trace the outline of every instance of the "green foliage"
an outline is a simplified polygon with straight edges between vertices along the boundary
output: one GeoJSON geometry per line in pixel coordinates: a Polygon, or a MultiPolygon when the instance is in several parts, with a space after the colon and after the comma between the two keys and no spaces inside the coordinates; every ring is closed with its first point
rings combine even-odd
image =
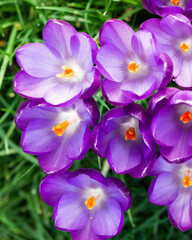
{"type": "MultiPolygon", "coordinates": [[[[17,48],[24,44],[31,42],[42,42],[42,30],[48,19],[53,18],[61,19],[67,21],[73,25],[77,30],[86,32],[97,41],[98,45],[99,30],[102,24],[107,20],[111,18],[117,18],[125,21],[137,31],[140,24],[152,16],[142,9],[141,0],[90,0],[86,1],[76,0],[72,2],[64,0],[0,0],[0,240],[66,240],[71,239],[69,233],[62,232],[54,228],[52,217],[52,208],[48,206],[42,201],[38,192],[38,186],[40,181],[44,175],[38,165],[36,157],[23,152],[20,146],[20,141],[21,133],[16,128],[14,121],[14,117],[17,107],[24,99],[14,93],[12,85],[14,77],[20,69],[15,60],[15,52],[17,48]]],[[[150,239],[157,240],[161,240],[181,239],[186,240],[191,239],[192,235],[190,231],[187,233],[182,233],[172,227],[168,219],[167,214],[166,207],[160,207],[149,204],[147,196],[147,190],[151,181],[150,177],[140,180],[134,179],[127,175],[118,175],[113,173],[109,169],[104,159],[97,158],[91,149],[83,160],[75,162],[71,169],[74,170],[80,167],[85,167],[94,168],[108,174],[108,176],[115,176],[121,178],[129,187],[133,195],[133,205],[130,211],[125,214],[125,222],[123,230],[115,239],[129,240],[133,239],[140,240],[150,239]]],[[[95,97],[100,109],[101,116],[112,107],[102,96],[100,90],[95,97]]],[[[148,105],[145,99],[141,104],[148,105]]]]}

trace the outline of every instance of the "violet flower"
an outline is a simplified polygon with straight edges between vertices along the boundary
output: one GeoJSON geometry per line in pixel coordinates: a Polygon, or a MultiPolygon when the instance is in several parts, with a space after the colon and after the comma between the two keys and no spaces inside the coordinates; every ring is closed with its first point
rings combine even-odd
{"type": "Polygon", "coordinates": [[[143,5],[150,13],[159,15],[163,17],[169,14],[174,14],[178,13],[182,14],[186,16],[192,20],[192,0],[142,0],[142,3],[143,5]]]}
{"type": "Polygon", "coordinates": [[[133,177],[140,178],[146,176],[148,172],[151,168],[153,164],[156,159],[156,145],[151,135],[149,127],[150,125],[150,118],[148,114],[145,109],[140,105],[136,104],[132,104],[127,107],[121,108],[116,108],[112,109],[103,116],[101,123],[97,125],[94,129],[92,133],[92,148],[97,155],[104,158],[108,159],[109,164],[113,171],[119,174],[128,173],[133,177]]]}
{"type": "Polygon", "coordinates": [[[154,113],[156,113],[153,118],[151,124],[151,132],[153,136],[155,141],[159,144],[159,148],[160,152],[164,157],[168,161],[174,163],[179,163],[184,162],[192,158],[192,91],[182,91],[178,89],[173,89],[170,91],[160,91],[153,96],[149,104],[150,109],[154,109],[154,113]],[[161,101],[165,102],[163,105],[161,101]]]}
{"type": "Polygon", "coordinates": [[[91,131],[89,126],[93,126],[99,122],[99,110],[93,98],[89,98],[84,100],[79,99],[73,104],[67,107],[57,107],[46,104],[43,100],[29,100],[24,102],[17,111],[15,119],[17,126],[22,132],[21,145],[24,152],[31,154],[38,155],[39,165],[45,173],[53,173],[60,170],[65,171],[73,164],[74,160],[82,159],[90,148],[90,141],[91,131]]]}
{"type": "Polygon", "coordinates": [[[46,43],[33,43],[27,44],[19,48],[16,53],[17,62],[23,70],[18,73],[14,81],[14,90],[21,95],[31,98],[44,98],[45,101],[53,105],[60,105],[58,104],[68,105],[74,102],[78,98],[86,98],[90,97],[99,89],[101,82],[101,77],[97,69],[94,66],[97,49],[97,44],[86,33],[79,33],[69,24],[61,20],[51,19],[46,25],[43,32],[43,39],[46,43]]]}
{"type": "Polygon", "coordinates": [[[148,194],[150,202],[156,205],[164,206],[168,204],[168,215],[171,222],[175,227],[182,231],[186,231],[192,228],[192,220],[191,211],[192,203],[191,205],[192,193],[192,160],[182,164],[171,164],[164,160],[162,156],[160,156],[154,166],[150,175],[156,176],[149,188],[148,194]]]}
{"type": "Polygon", "coordinates": [[[112,177],[105,178],[98,171],[90,169],[80,169],[73,172],[58,173],[47,176],[43,179],[40,185],[40,192],[41,196],[46,203],[54,208],[53,215],[54,223],[55,227],[61,230],[70,232],[73,240],[104,240],[112,237],[118,234],[121,230],[123,226],[124,220],[123,212],[127,211],[131,207],[132,201],[131,193],[129,191],[126,185],[119,179],[112,177]]]}
{"type": "Polygon", "coordinates": [[[156,40],[151,33],[144,31],[139,31],[136,33],[123,21],[113,19],[106,22],[103,26],[100,32],[100,41],[101,47],[98,52],[97,57],[97,65],[99,70],[103,75],[105,77],[102,88],[104,97],[112,104],[118,106],[124,106],[136,100],[139,100],[150,97],[152,93],[156,90],[164,87],[168,84],[172,77],[172,61],[166,54],[159,52],[156,40]]]}
{"type": "Polygon", "coordinates": [[[171,58],[173,62],[173,74],[175,78],[176,83],[180,86],[184,88],[191,88],[192,86],[192,32],[192,28],[190,20],[186,17],[180,14],[174,15],[169,15],[161,20],[157,19],[151,19],[147,21],[142,24],[141,29],[145,30],[150,31],[154,34],[157,39],[159,44],[160,50],[168,54],[171,58]]]}

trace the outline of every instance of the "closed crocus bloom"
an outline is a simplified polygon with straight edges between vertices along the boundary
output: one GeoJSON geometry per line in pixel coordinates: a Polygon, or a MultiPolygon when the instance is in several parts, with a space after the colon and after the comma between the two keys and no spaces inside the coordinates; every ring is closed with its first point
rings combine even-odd
{"type": "Polygon", "coordinates": [[[144,108],[140,105],[136,104],[132,104],[127,107],[121,108],[116,108],[112,109],[103,116],[101,123],[97,125],[94,129],[92,133],[92,148],[98,156],[108,159],[109,164],[113,171],[120,174],[127,173],[134,177],[139,178],[146,176],[148,172],[151,168],[153,164],[156,159],[156,145],[151,135],[149,127],[150,125],[150,118],[148,114],[144,108]]]}
{"type": "Polygon", "coordinates": [[[150,202],[156,205],[164,206],[168,205],[168,215],[171,222],[175,227],[182,231],[186,231],[192,228],[192,218],[191,213],[192,203],[191,198],[192,200],[192,160],[189,160],[188,162],[180,164],[171,164],[164,160],[162,156],[160,156],[154,166],[150,174],[155,177],[149,188],[148,194],[150,202]]]}
{"type": "Polygon", "coordinates": [[[53,215],[54,223],[55,227],[61,230],[70,232],[73,240],[105,240],[118,234],[121,230],[123,226],[124,220],[123,212],[127,211],[131,207],[132,201],[131,193],[129,191],[127,187],[121,180],[111,177],[106,178],[101,174],[95,170],[89,169],[80,169],[73,172],[58,173],[47,176],[43,179],[40,185],[40,192],[41,196],[46,203],[54,208],[53,215]]]}
{"type": "Polygon", "coordinates": [[[97,69],[93,67],[97,50],[97,46],[93,39],[91,39],[86,33],[79,33],[69,24],[63,21],[52,19],[46,25],[43,32],[43,39],[46,43],[33,43],[27,44],[19,48],[16,53],[16,58],[18,63],[22,69],[16,76],[14,82],[14,90],[21,95],[31,98],[44,98],[45,101],[53,105],[60,105],[58,104],[68,105],[74,102],[78,98],[87,98],[92,96],[97,91],[100,86],[101,81],[101,77],[97,69]]]}
{"type": "Polygon", "coordinates": [[[192,73],[191,75],[192,67],[192,28],[190,20],[186,17],[180,14],[175,15],[169,15],[161,20],[157,19],[151,19],[142,24],[141,29],[150,31],[154,34],[158,41],[160,48],[160,50],[166,53],[171,57],[173,64],[173,74],[175,78],[176,83],[180,86],[184,88],[192,88],[192,73]]]}
{"type": "Polygon", "coordinates": [[[192,0],[142,0],[142,3],[145,8],[151,13],[159,15],[163,17],[169,14],[175,14],[177,13],[182,14],[186,16],[192,20],[192,0]]]}
{"type": "Polygon", "coordinates": [[[184,162],[192,158],[192,91],[184,91],[175,89],[167,91],[160,91],[152,97],[150,105],[150,109],[155,109],[155,114],[152,120],[151,125],[151,132],[153,136],[155,141],[159,144],[159,149],[161,153],[167,161],[177,163],[184,162]],[[160,104],[162,100],[165,104],[160,104]]]}
{"type": "Polygon", "coordinates": [[[102,87],[104,97],[112,104],[118,106],[125,106],[134,101],[149,97],[156,90],[164,87],[168,84],[172,77],[172,61],[166,54],[159,52],[158,46],[155,38],[150,32],[142,31],[135,33],[129,25],[122,21],[113,19],[106,22],[103,26],[100,32],[100,41],[101,47],[98,52],[97,57],[97,65],[99,70],[105,78],[102,87]]]}
{"type": "Polygon", "coordinates": [[[90,148],[90,141],[91,131],[89,126],[94,126],[99,121],[99,110],[93,98],[89,98],[84,100],[79,99],[73,104],[67,107],[57,107],[49,105],[42,100],[28,100],[23,103],[17,111],[15,119],[17,127],[22,131],[21,145],[23,150],[24,151],[30,154],[38,155],[38,159],[40,166],[45,173],[53,173],[60,170],[65,171],[73,164],[74,160],[82,159],[90,148]]]}

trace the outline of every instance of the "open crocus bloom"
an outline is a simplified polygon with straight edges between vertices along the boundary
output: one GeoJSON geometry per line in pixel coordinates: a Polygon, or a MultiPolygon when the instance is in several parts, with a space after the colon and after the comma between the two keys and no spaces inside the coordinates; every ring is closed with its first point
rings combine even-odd
{"type": "Polygon", "coordinates": [[[192,197],[192,160],[182,164],[171,164],[164,160],[162,156],[160,156],[154,166],[150,174],[151,175],[156,177],[151,184],[148,193],[149,197],[149,201],[154,204],[162,206],[168,205],[168,213],[170,220],[175,227],[182,231],[186,231],[192,228],[192,217],[191,213],[192,203],[191,201],[192,197]]]}
{"type": "Polygon", "coordinates": [[[192,91],[183,91],[176,89],[177,90],[165,91],[159,91],[152,99],[150,104],[150,109],[156,109],[156,113],[153,118],[151,124],[151,132],[153,136],[155,141],[159,144],[159,149],[161,153],[167,161],[174,162],[184,162],[192,158],[192,91]],[[161,105],[161,101],[165,101],[167,98],[165,105],[161,105]]]}
{"type": "Polygon", "coordinates": [[[131,207],[132,201],[131,193],[129,191],[126,185],[120,180],[112,177],[104,178],[103,175],[95,170],[89,169],[80,169],[73,172],[58,173],[45,177],[40,184],[40,192],[41,196],[46,203],[54,208],[53,215],[55,227],[61,230],[71,232],[72,240],[104,240],[112,237],[118,234],[121,230],[123,226],[124,220],[123,212],[127,211],[131,207]]]}
{"type": "Polygon", "coordinates": [[[190,20],[186,17],[180,14],[174,15],[169,15],[161,20],[157,19],[151,19],[142,24],[141,29],[150,31],[154,34],[158,41],[160,48],[160,50],[166,53],[171,57],[173,64],[173,74],[175,78],[176,83],[180,86],[184,88],[191,88],[192,86],[192,45],[192,26],[190,20]]]}
{"type": "Polygon", "coordinates": [[[42,170],[46,173],[52,173],[60,170],[65,171],[71,166],[74,160],[81,159],[83,158],[90,147],[90,139],[91,131],[89,126],[93,126],[98,123],[99,117],[99,110],[93,98],[89,98],[85,100],[78,99],[74,104],[67,107],[57,107],[48,105],[42,100],[29,100],[24,102],[17,111],[15,119],[17,126],[22,132],[21,144],[24,151],[31,154],[38,155],[38,160],[42,170]]]}
{"type": "Polygon", "coordinates": [[[142,106],[136,104],[132,104],[127,107],[123,108],[116,108],[112,109],[104,115],[102,120],[100,124],[95,127],[92,133],[92,148],[96,154],[103,158],[107,158],[110,166],[114,172],[122,174],[123,173],[129,173],[132,177],[140,178],[146,176],[148,172],[151,168],[153,164],[156,159],[156,145],[153,140],[149,128],[150,118],[146,111],[142,106]]]}
{"type": "Polygon", "coordinates": [[[14,82],[14,90],[18,93],[26,97],[33,98],[44,98],[45,101],[53,105],[60,105],[58,104],[68,105],[74,102],[78,98],[86,98],[90,97],[99,89],[101,81],[101,76],[95,67],[93,67],[97,50],[97,44],[86,33],[79,33],[69,24],[63,21],[52,19],[46,25],[43,32],[43,39],[46,43],[33,43],[27,44],[19,48],[16,53],[17,62],[23,70],[16,75],[14,82]]]}
{"type": "Polygon", "coordinates": [[[145,8],[151,13],[159,15],[163,17],[169,14],[174,14],[178,13],[183,14],[192,20],[192,0],[142,0],[142,3],[145,8]]]}
{"type": "Polygon", "coordinates": [[[100,33],[100,41],[101,47],[98,52],[97,57],[97,65],[99,70],[105,78],[102,87],[104,97],[111,103],[117,106],[125,106],[134,101],[149,97],[156,90],[164,87],[168,84],[172,77],[172,63],[170,58],[165,54],[159,52],[156,40],[151,33],[144,31],[139,31],[136,33],[123,21],[113,19],[106,22],[103,26],[100,33]]]}

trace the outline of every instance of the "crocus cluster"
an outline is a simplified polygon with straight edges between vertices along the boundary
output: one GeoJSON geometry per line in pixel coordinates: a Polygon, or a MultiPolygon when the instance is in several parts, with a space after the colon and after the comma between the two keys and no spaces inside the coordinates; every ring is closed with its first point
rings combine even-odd
{"type": "Polygon", "coordinates": [[[79,33],[69,24],[60,20],[49,20],[44,29],[43,34],[44,43],[35,43],[27,44],[19,48],[16,53],[17,62],[22,69],[16,76],[14,82],[15,91],[28,99],[18,108],[15,118],[18,129],[22,131],[21,144],[23,151],[38,156],[38,161],[41,168],[46,175],[40,185],[40,193],[44,201],[54,208],[53,215],[55,227],[63,231],[70,231],[73,240],[104,240],[113,237],[121,231],[124,220],[123,212],[127,211],[131,206],[132,200],[131,194],[125,184],[117,178],[111,177],[106,178],[96,170],[90,169],[78,169],[73,172],[68,171],[75,160],[83,159],[91,146],[97,156],[107,159],[110,167],[117,174],[128,174],[136,178],[142,178],[148,175],[156,176],[149,189],[149,201],[157,205],[168,205],[169,217],[174,226],[183,231],[189,230],[192,226],[192,218],[190,214],[192,191],[192,56],[192,1],[166,0],[142,0],[143,4],[151,13],[155,13],[163,17],[162,19],[151,19],[143,23],[140,30],[136,32],[127,24],[120,20],[113,19],[109,20],[102,26],[99,37],[101,47],[99,51],[95,41],[85,33],[79,33]],[[103,115],[99,124],[100,113],[93,96],[99,89],[101,84],[101,74],[103,75],[102,92],[106,101],[115,106],[103,115]],[[182,89],[167,86],[173,78],[182,89]],[[150,98],[147,108],[139,104],[144,99],[150,98]],[[157,153],[157,143],[159,149],[157,153]]]}

